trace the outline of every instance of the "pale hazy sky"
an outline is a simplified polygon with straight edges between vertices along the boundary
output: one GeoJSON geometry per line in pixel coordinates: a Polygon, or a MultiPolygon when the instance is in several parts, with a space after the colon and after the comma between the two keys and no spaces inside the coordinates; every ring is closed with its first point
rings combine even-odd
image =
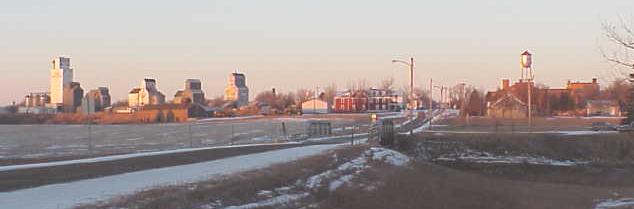
{"type": "Polygon", "coordinates": [[[163,0],[133,1],[41,0],[3,0],[0,4],[0,104],[21,100],[29,91],[47,91],[51,57],[63,55],[71,57],[76,79],[85,90],[107,85],[115,99],[125,99],[128,91],[146,77],[156,78],[160,89],[171,99],[176,90],[182,88],[186,78],[201,78],[208,98],[222,94],[228,74],[237,69],[245,73],[252,93],[275,87],[281,91],[327,85],[333,82],[343,89],[352,81],[364,79],[372,85],[387,77],[394,77],[399,87],[408,84],[408,74],[404,66],[392,64],[390,59],[414,56],[417,62],[416,86],[426,86],[430,76],[440,83],[450,85],[463,81],[487,89],[494,89],[501,78],[519,78],[519,53],[526,48],[534,53],[536,81],[558,88],[568,80],[589,80],[597,75],[604,83],[613,70],[602,59],[598,49],[602,45],[601,22],[632,18],[633,0],[526,0],[522,1],[428,0],[316,0],[312,1],[286,0],[167,1],[163,0]]]}

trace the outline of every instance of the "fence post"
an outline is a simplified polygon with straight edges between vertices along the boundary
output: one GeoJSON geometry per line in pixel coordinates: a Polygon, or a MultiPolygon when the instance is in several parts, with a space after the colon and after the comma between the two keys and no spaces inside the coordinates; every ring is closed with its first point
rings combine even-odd
{"type": "Polygon", "coordinates": [[[235,135],[234,130],[234,125],[232,122],[231,127],[231,143],[229,144],[234,145],[234,139],[235,135]]]}
{"type": "Polygon", "coordinates": [[[354,145],[354,137],[355,131],[355,127],[353,124],[352,128],[351,143],[351,145],[354,145]]]}
{"type": "Polygon", "coordinates": [[[193,140],[192,135],[191,124],[193,123],[189,122],[188,125],[188,135],[190,144],[190,148],[193,148],[193,140]]]}
{"type": "Polygon", "coordinates": [[[89,137],[88,138],[89,144],[88,146],[89,152],[92,156],[93,152],[92,146],[93,148],[92,141],[92,121],[89,121],[88,130],[89,137]]]}

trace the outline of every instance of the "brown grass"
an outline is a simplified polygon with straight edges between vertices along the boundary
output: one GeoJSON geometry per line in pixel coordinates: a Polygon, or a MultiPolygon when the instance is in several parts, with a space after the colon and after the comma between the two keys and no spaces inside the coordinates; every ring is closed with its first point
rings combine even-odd
{"type": "Polygon", "coordinates": [[[596,164],[615,166],[630,166],[634,160],[634,136],[628,133],[567,136],[555,134],[447,134],[439,135],[431,133],[427,133],[412,140],[423,142],[425,146],[431,146],[432,154],[437,153],[442,153],[456,150],[471,149],[501,154],[533,154],[561,160],[570,160],[574,159],[591,161],[596,164]]]}
{"type": "MultiPolygon", "coordinates": [[[[527,119],[497,119],[486,117],[471,117],[468,122],[462,118],[457,118],[449,119],[442,124],[451,124],[451,127],[440,127],[434,129],[436,130],[468,131],[490,131],[494,132],[529,131],[527,119]]],[[[620,124],[621,120],[620,118],[551,118],[537,117],[533,119],[533,127],[529,130],[536,131],[548,131],[571,130],[587,130],[593,122],[607,122],[614,125],[620,124]]]]}
{"type": "MultiPolygon", "coordinates": [[[[614,190],[581,186],[504,180],[492,178],[477,174],[465,173],[435,165],[423,164],[418,164],[411,170],[396,170],[380,171],[390,173],[383,178],[384,185],[374,192],[367,192],[356,190],[339,190],[329,199],[321,204],[319,208],[376,209],[392,208],[407,209],[431,208],[472,209],[490,209],[537,208],[541,209],[548,208],[564,209],[569,208],[591,208],[597,198],[609,197],[614,190]]],[[[632,194],[632,190],[620,192],[632,194]]]]}

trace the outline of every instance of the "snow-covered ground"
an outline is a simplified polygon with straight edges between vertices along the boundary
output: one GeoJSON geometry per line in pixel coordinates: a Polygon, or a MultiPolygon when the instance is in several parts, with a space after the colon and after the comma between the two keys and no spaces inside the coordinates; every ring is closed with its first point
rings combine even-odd
{"type": "Polygon", "coordinates": [[[409,165],[412,160],[407,156],[394,150],[378,147],[372,147],[364,151],[360,156],[342,164],[332,170],[328,170],[310,177],[305,180],[299,180],[291,187],[286,187],[278,188],[273,191],[261,191],[257,193],[260,195],[264,194],[268,197],[259,201],[240,205],[224,207],[220,203],[221,199],[212,203],[202,208],[248,209],[255,208],[283,206],[293,205],[293,203],[309,196],[320,189],[325,188],[332,192],[348,184],[361,173],[371,167],[370,162],[377,162],[395,166],[405,167],[409,165]]]}
{"type": "Polygon", "coordinates": [[[129,194],[140,190],[162,185],[171,185],[198,181],[232,173],[262,168],[275,164],[293,161],[305,157],[318,154],[330,149],[335,148],[340,145],[317,145],[285,149],[233,157],[200,163],[176,166],[128,173],[98,178],[58,184],[49,185],[9,192],[0,192],[0,207],[4,209],[13,209],[36,208],[40,209],[53,208],[68,208],[81,203],[87,203],[107,199],[117,195],[129,194]]]}
{"type": "Polygon", "coordinates": [[[454,153],[435,158],[433,161],[455,161],[475,163],[492,164],[521,164],[525,163],[537,165],[564,166],[573,166],[590,163],[587,161],[579,161],[565,160],[563,161],[550,159],[543,156],[525,155],[496,155],[486,152],[476,151],[468,149],[461,152],[454,153]]]}
{"type": "Polygon", "coordinates": [[[621,199],[613,199],[601,200],[595,207],[595,209],[621,209],[634,208],[634,198],[625,198],[621,199]]]}

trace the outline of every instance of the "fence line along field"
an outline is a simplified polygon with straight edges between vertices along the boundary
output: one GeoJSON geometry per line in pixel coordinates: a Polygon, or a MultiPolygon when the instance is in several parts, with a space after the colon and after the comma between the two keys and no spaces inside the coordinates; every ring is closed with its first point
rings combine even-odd
{"type": "Polygon", "coordinates": [[[360,114],[335,117],[330,116],[312,117],[249,118],[230,120],[205,120],[186,123],[134,124],[117,125],[85,124],[63,125],[44,124],[32,125],[0,125],[0,164],[10,164],[79,158],[83,157],[174,149],[189,147],[194,147],[239,144],[283,142],[281,141],[295,140],[306,137],[306,122],[310,120],[327,120],[331,122],[334,135],[350,133],[352,125],[366,126],[368,119],[367,115],[360,114]]]}

